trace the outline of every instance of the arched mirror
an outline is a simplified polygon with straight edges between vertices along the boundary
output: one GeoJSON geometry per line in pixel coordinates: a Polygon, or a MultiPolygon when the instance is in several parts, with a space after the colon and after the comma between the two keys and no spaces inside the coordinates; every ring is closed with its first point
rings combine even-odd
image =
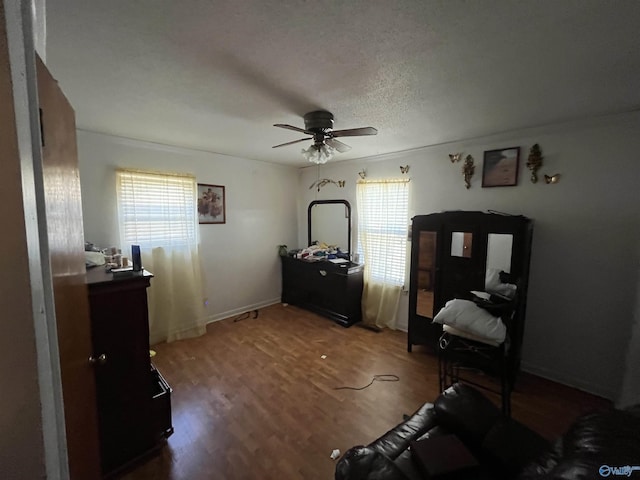
{"type": "Polygon", "coordinates": [[[317,241],[330,245],[336,245],[344,254],[348,255],[351,250],[351,207],[348,201],[344,200],[317,200],[310,203],[308,209],[308,246],[317,241]]]}

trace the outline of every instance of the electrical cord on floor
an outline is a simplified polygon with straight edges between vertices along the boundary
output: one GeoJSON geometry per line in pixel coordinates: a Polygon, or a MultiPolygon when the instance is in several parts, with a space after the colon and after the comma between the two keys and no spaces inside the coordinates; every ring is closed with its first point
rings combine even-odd
{"type": "Polygon", "coordinates": [[[239,315],[233,320],[234,323],[242,320],[250,318],[250,316],[253,315],[251,318],[256,319],[254,318],[258,318],[259,312],[256,308],[256,310],[249,311],[239,315]]]}
{"type": "Polygon", "coordinates": [[[392,374],[380,374],[378,375],[374,375],[370,383],[362,387],[349,387],[351,386],[334,387],[334,390],[340,390],[344,389],[355,390],[362,390],[367,388],[372,385],[376,381],[384,381],[395,382],[399,381],[399,376],[392,374]]]}

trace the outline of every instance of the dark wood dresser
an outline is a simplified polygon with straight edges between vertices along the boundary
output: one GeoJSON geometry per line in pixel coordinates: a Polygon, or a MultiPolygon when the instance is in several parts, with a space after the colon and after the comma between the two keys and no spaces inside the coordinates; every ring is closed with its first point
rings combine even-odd
{"type": "Polygon", "coordinates": [[[170,387],[150,361],[149,331],[147,297],[147,290],[153,275],[145,270],[141,274],[115,277],[100,266],[87,271],[87,281],[90,309],[93,354],[91,361],[95,367],[95,371],[102,472],[107,477],[122,470],[147,454],[162,446],[163,442],[173,431],[171,420],[170,387]]]}
{"type": "Polygon", "coordinates": [[[341,325],[347,327],[361,320],[361,301],[363,286],[363,272],[364,266],[350,262],[336,264],[326,260],[316,261],[309,261],[287,256],[282,256],[282,302],[302,307],[328,317],[332,319],[341,325]]]}

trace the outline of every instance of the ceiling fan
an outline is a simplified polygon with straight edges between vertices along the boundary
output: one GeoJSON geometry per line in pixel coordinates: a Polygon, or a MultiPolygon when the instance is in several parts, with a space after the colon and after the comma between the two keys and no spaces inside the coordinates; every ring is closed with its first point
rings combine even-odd
{"type": "MultiPolygon", "coordinates": [[[[335,137],[359,136],[376,135],[377,129],[370,127],[364,127],[351,129],[333,130],[334,119],[333,114],[327,111],[313,111],[304,115],[305,129],[286,124],[274,124],[274,126],[291,130],[311,135],[314,143],[308,150],[303,150],[303,153],[308,160],[317,163],[325,163],[333,154],[334,149],[341,153],[349,151],[352,147],[340,141],[335,137]]],[[[276,148],[310,140],[310,138],[305,138],[288,142],[271,147],[276,148]]]]}

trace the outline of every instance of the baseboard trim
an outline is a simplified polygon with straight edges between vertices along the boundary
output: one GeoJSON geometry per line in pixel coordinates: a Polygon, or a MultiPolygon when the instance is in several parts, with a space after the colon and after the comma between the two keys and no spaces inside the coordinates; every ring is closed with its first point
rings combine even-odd
{"type": "Polygon", "coordinates": [[[614,391],[592,383],[579,380],[567,375],[546,368],[533,365],[522,360],[521,366],[521,370],[528,373],[574,388],[578,389],[591,394],[608,399],[612,401],[616,401],[617,395],[614,391]]]}
{"type": "MultiPolygon", "coordinates": [[[[589,382],[578,380],[568,375],[561,374],[556,371],[530,364],[525,361],[521,361],[521,370],[528,373],[583,391],[616,402],[618,401],[618,397],[617,393],[611,390],[589,382]]],[[[400,328],[397,329],[406,332],[407,330],[400,328]]]]}
{"type": "Polygon", "coordinates": [[[255,310],[279,303],[281,302],[280,296],[277,298],[263,301],[230,310],[212,315],[207,318],[206,322],[207,324],[212,323],[232,317],[238,315],[255,310]]]}

